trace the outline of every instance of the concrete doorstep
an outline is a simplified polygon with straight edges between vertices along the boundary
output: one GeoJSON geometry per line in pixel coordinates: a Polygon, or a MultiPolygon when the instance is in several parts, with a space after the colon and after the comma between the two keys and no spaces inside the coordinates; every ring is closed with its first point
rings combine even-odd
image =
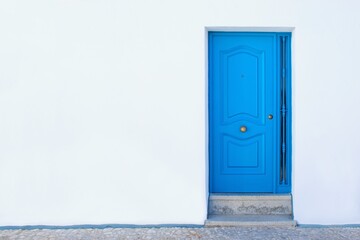
{"type": "Polygon", "coordinates": [[[296,221],[294,221],[290,215],[230,215],[232,216],[226,215],[210,215],[205,222],[205,227],[232,227],[251,226],[256,227],[265,226],[288,227],[296,227],[296,221]]]}
{"type": "Polygon", "coordinates": [[[221,194],[212,194],[209,199],[209,213],[208,218],[205,222],[205,227],[223,227],[246,226],[267,226],[288,227],[292,227],[296,226],[296,222],[293,218],[292,211],[292,200],[290,194],[243,195],[221,194]]]}

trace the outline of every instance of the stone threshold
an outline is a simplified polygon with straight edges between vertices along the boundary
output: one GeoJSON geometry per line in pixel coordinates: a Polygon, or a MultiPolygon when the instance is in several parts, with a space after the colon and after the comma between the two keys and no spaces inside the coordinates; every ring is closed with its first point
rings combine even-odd
{"type": "Polygon", "coordinates": [[[250,227],[261,226],[292,227],[296,227],[296,221],[292,219],[292,215],[264,215],[255,214],[251,215],[210,215],[205,222],[205,227],[237,227],[246,226],[250,227]]]}

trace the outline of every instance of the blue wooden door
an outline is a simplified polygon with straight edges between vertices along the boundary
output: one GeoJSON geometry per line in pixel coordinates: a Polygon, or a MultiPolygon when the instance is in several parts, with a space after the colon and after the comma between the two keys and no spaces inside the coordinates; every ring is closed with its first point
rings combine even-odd
{"type": "Polygon", "coordinates": [[[279,106],[278,76],[279,60],[278,34],[274,33],[255,33],[209,32],[209,125],[210,147],[210,192],[275,192],[277,173],[276,169],[278,165],[276,160],[279,156],[279,138],[277,133],[280,121],[279,106]]]}

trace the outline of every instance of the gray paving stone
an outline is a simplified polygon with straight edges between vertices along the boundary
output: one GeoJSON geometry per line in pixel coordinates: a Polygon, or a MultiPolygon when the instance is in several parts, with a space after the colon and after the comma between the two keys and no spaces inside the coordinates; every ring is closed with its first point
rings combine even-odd
{"type": "Polygon", "coordinates": [[[41,240],[45,239],[64,240],[75,240],[79,239],[83,240],[98,239],[102,240],[115,239],[124,240],[122,239],[137,240],[195,240],[199,239],[208,240],[259,239],[271,239],[276,240],[280,239],[303,240],[312,239],[310,240],[323,239],[339,240],[343,239],[360,240],[360,228],[341,228],[337,227],[331,228],[310,228],[292,227],[288,228],[270,227],[222,227],[216,228],[117,228],[95,229],[77,229],[51,230],[47,229],[41,230],[0,230],[0,240],[20,239],[41,240]]]}

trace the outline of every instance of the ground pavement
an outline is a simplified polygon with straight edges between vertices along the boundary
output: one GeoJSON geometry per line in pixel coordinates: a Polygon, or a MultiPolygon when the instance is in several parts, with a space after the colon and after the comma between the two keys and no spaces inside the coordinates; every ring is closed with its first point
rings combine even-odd
{"type": "Polygon", "coordinates": [[[163,240],[201,239],[208,240],[248,239],[299,239],[303,240],[310,239],[327,239],[332,240],[345,239],[360,240],[360,227],[340,227],[318,228],[300,227],[292,228],[256,227],[230,227],[226,228],[116,228],[94,229],[60,229],[52,230],[48,229],[22,230],[0,230],[0,240],[21,239],[29,239],[33,240],[38,239],[46,239],[50,240],[54,239],[71,240],[80,239],[84,240],[97,239],[130,239],[163,240]]]}

